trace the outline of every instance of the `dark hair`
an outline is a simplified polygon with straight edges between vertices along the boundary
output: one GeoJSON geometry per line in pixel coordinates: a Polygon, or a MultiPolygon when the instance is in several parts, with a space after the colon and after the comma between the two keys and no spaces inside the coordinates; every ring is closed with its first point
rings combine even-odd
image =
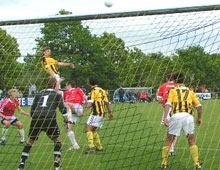
{"type": "Polygon", "coordinates": [[[55,88],[57,81],[55,78],[50,76],[47,80],[46,83],[46,88],[53,88],[51,89],[55,88]]]}
{"type": "Polygon", "coordinates": [[[175,82],[178,83],[183,83],[185,78],[183,74],[182,73],[178,73],[174,75],[175,82]]]}
{"type": "Polygon", "coordinates": [[[90,77],[89,80],[89,84],[92,85],[97,85],[98,83],[98,82],[97,78],[93,77],[90,77]]]}
{"type": "Polygon", "coordinates": [[[71,87],[75,87],[75,81],[71,80],[72,81],[68,81],[67,84],[67,85],[71,85],[71,87]]]}

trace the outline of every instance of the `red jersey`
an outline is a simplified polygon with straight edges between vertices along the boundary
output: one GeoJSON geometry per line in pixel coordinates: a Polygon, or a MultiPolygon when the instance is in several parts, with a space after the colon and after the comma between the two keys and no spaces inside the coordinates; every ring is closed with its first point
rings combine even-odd
{"type": "Polygon", "coordinates": [[[162,98],[163,100],[162,105],[163,103],[163,107],[165,107],[165,105],[167,98],[169,90],[174,87],[174,82],[168,82],[166,83],[165,83],[161,86],[160,87],[158,93],[157,98],[162,98]]]}
{"type": "Polygon", "coordinates": [[[13,116],[15,111],[17,107],[18,106],[20,105],[19,100],[15,99],[14,103],[13,100],[12,102],[10,98],[7,99],[2,101],[1,104],[0,109],[0,113],[1,113],[5,116],[9,116],[9,117],[13,116]]]}
{"type": "Polygon", "coordinates": [[[82,104],[81,105],[83,104],[85,94],[84,93],[82,89],[78,88],[73,88],[67,91],[64,91],[64,98],[65,102],[71,103],[75,104],[74,103],[82,104]]]}

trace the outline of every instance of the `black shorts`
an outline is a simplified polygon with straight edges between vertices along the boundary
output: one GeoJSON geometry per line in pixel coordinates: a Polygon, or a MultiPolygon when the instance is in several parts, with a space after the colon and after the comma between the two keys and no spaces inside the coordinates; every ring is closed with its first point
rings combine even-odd
{"type": "Polygon", "coordinates": [[[30,126],[29,135],[28,135],[30,139],[34,141],[38,139],[39,136],[42,131],[45,131],[48,137],[52,140],[53,140],[60,136],[60,132],[56,119],[52,118],[41,118],[37,119],[32,119],[30,126]]]}

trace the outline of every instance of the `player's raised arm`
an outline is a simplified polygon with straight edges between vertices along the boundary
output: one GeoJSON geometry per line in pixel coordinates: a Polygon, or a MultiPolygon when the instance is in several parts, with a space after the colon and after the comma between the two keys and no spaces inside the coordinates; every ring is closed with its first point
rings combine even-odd
{"type": "Polygon", "coordinates": [[[67,63],[61,62],[57,62],[57,65],[62,66],[68,66],[72,68],[76,68],[75,67],[73,63],[67,63]]]}

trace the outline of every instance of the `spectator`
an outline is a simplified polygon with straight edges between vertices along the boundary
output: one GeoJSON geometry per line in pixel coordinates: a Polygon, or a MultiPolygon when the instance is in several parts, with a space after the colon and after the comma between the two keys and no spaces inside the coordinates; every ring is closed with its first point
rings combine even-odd
{"type": "Polygon", "coordinates": [[[119,93],[119,102],[123,102],[122,103],[124,102],[123,96],[124,97],[125,92],[123,88],[122,87],[121,85],[118,93],[119,93]]]}

